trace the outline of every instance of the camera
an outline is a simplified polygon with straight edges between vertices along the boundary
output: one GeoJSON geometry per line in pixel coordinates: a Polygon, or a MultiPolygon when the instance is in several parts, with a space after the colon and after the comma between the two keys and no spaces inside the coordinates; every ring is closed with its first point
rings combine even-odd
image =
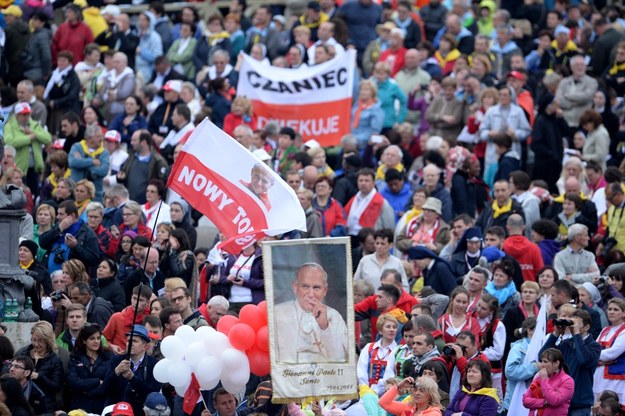
{"type": "MultiPolygon", "coordinates": [[[[443,355],[451,357],[456,357],[456,352],[453,347],[449,345],[445,345],[443,348],[443,352],[442,350],[443,355]]],[[[464,353],[466,349],[466,347],[456,344],[457,345],[461,348],[464,353]]]]}
{"type": "Polygon", "coordinates": [[[573,321],[572,321],[568,319],[559,319],[555,318],[557,319],[553,319],[553,325],[557,327],[561,327],[572,326],[574,325],[573,321]]]}
{"type": "Polygon", "coordinates": [[[54,301],[59,301],[63,299],[63,295],[67,295],[64,291],[58,290],[53,292],[50,295],[51,300],[54,301]]]}
{"type": "Polygon", "coordinates": [[[53,259],[54,263],[59,264],[61,264],[65,262],[65,252],[61,247],[57,247],[53,252],[53,259]]]}
{"type": "Polygon", "coordinates": [[[596,284],[597,289],[601,290],[604,289],[606,280],[603,276],[599,278],[598,281],[597,286],[596,284]]]}
{"type": "Polygon", "coordinates": [[[617,244],[617,240],[611,236],[603,241],[604,247],[601,253],[601,256],[605,257],[617,244]]]}

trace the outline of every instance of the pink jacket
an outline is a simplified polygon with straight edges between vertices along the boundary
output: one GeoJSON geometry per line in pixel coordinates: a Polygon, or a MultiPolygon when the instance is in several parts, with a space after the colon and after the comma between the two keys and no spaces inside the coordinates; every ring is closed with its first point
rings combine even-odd
{"type": "Polygon", "coordinates": [[[543,409],[542,416],[567,416],[570,403],[574,393],[574,380],[568,375],[563,370],[546,379],[540,379],[539,373],[536,375],[530,387],[523,395],[523,405],[530,410],[529,416],[537,415],[537,409],[543,409]],[[542,399],[534,393],[536,385],[540,383],[540,390],[542,393],[542,399]]]}

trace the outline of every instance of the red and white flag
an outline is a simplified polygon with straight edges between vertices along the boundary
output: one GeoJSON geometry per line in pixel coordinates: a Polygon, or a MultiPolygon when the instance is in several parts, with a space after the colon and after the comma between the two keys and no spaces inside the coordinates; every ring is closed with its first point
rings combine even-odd
{"type": "Polygon", "coordinates": [[[305,214],[295,193],[277,174],[240,144],[206,118],[193,132],[184,146],[174,165],[167,185],[192,206],[211,220],[227,239],[220,247],[233,254],[237,254],[252,242],[267,235],[276,235],[295,230],[306,231],[305,214]]]}
{"type": "Polygon", "coordinates": [[[304,141],[315,139],[323,146],[338,145],[342,136],[350,132],[350,124],[356,52],[350,49],[339,57],[315,66],[295,69],[288,69],[265,65],[247,55],[244,56],[237,87],[237,95],[246,96],[252,101],[258,125],[252,128],[261,130],[268,121],[275,121],[281,126],[288,126],[300,133],[304,141]]]}

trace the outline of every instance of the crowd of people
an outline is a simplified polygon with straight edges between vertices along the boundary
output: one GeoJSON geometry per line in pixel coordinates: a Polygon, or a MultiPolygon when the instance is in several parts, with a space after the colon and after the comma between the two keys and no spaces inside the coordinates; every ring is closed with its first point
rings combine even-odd
{"type": "Polygon", "coordinates": [[[227,9],[206,16],[193,2],[170,14],[160,1],[149,2],[138,14],[126,14],[123,1],[68,0],[3,1],[0,12],[0,112],[5,119],[0,128],[5,142],[1,182],[5,189],[22,189],[27,211],[20,228],[19,265],[36,283],[25,294],[40,320],[32,327],[30,344],[16,350],[8,336],[0,335],[0,414],[27,415],[41,414],[182,415],[183,397],[154,378],[153,368],[161,357],[160,342],[182,325],[215,327],[221,317],[265,300],[262,240],[233,255],[217,248],[224,235],[203,247],[197,226],[202,215],[165,185],[179,152],[196,125],[207,117],[282,177],[296,193],[306,217],[306,231],[295,230],[273,238],[351,237],[359,398],[354,400],[281,405],[271,403],[271,378],[252,377],[245,390],[234,395],[220,387],[204,394],[192,415],[352,415],[479,416],[528,414],[535,415],[625,415],[625,167],[625,7],[606,0],[510,0],[286,1],[286,5],[261,5],[249,11],[245,0],[233,0],[227,9]],[[350,130],[335,147],[320,147],[319,142],[275,121],[261,122],[250,99],[236,93],[243,52],[267,66],[299,70],[326,62],[350,49],[358,52],[350,130]],[[544,343],[534,360],[530,354],[533,339],[544,343]]]}

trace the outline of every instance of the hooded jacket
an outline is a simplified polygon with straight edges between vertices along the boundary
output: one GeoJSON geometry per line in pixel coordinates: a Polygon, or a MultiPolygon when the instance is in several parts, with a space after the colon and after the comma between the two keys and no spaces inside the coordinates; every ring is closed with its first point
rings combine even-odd
{"type": "Polygon", "coordinates": [[[480,15],[477,21],[478,29],[478,33],[481,35],[490,37],[492,32],[494,28],[493,19],[493,15],[496,9],[496,5],[494,1],[490,0],[482,0],[479,5],[479,9],[486,8],[489,10],[489,15],[485,18],[480,15]]]}
{"type": "Polygon", "coordinates": [[[445,416],[452,416],[459,411],[464,416],[497,415],[498,399],[496,388],[482,388],[475,391],[469,391],[463,385],[462,390],[458,391],[447,408],[444,413],[445,416]],[[467,394],[469,397],[463,410],[458,407],[467,394]]]}
{"type": "Polygon", "coordinates": [[[536,281],[536,273],[545,266],[544,265],[541,251],[538,246],[530,241],[523,235],[512,235],[504,241],[503,248],[504,252],[514,258],[520,265],[522,272],[524,281],[536,281]]]}
{"type": "Polygon", "coordinates": [[[560,251],[561,247],[560,243],[554,240],[549,240],[545,239],[537,244],[541,252],[543,260],[543,264],[546,266],[552,266],[556,254],[560,251]]]}

